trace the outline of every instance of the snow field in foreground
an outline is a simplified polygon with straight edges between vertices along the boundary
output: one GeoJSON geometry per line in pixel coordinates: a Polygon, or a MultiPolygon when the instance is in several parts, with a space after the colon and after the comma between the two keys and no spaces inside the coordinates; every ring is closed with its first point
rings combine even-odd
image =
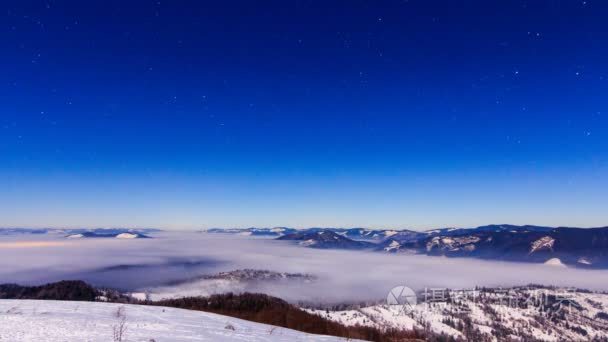
{"type": "Polygon", "coordinates": [[[85,302],[30,300],[0,300],[0,341],[20,342],[61,341],[92,341],[106,342],[114,340],[113,330],[118,328],[124,316],[126,328],[123,335],[123,341],[163,342],[168,341],[247,341],[251,342],[270,341],[345,341],[341,338],[309,334],[297,331],[210,313],[172,308],[97,302],[85,302]]]}

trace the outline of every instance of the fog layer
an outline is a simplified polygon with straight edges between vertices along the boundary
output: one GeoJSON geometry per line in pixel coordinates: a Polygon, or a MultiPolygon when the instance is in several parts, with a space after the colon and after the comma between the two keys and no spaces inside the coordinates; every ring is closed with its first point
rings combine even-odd
{"type": "MultiPolygon", "coordinates": [[[[535,264],[515,263],[372,252],[323,250],[301,247],[285,241],[217,234],[171,232],[155,234],[153,239],[122,240],[118,239],[82,239],[70,240],[58,235],[20,235],[0,237],[0,283],[36,284],[67,279],[82,279],[95,285],[131,291],[161,287],[173,282],[194,278],[200,275],[245,268],[262,269],[280,272],[305,273],[317,276],[318,280],[312,283],[295,283],[268,284],[255,289],[293,301],[343,301],[383,299],[393,286],[404,285],[417,289],[428,287],[472,288],[476,286],[504,286],[534,284],[572,286],[594,290],[608,290],[608,271],[576,269],[535,264]]],[[[208,289],[201,288],[201,294],[208,294],[208,289]]]]}

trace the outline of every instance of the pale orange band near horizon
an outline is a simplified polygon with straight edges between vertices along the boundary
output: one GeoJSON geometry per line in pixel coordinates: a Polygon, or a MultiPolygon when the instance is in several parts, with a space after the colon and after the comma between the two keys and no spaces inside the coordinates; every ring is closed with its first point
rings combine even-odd
{"type": "Polygon", "coordinates": [[[17,241],[15,242],[6,242],[0,243],[0,249],[5,248],[28,248],[45,247],[64,246],[69,244],[67,242],[49,241],[17,241]]]}

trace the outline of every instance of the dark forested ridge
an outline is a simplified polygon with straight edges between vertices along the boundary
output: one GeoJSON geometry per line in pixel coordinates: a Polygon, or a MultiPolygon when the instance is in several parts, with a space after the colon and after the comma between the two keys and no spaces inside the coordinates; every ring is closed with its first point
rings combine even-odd
{"type": "Polygon", "coordinates": [[[190,297],[158,301],[150,304],[193,310],[197,310],[215,313],[239,318],[256,322],[278,326],[310,333],[343,337],[351,339],[359,339],[371,341],[405,341],[426,340],[422,332],[391,329],[383,330],[370,327],[354,326],[345,326],[314,314],[309,313],[278,298],[262,294],[247,293],[239,294],[228,293],[203,297],[190,297]]]}
{"type": "Polygon", "coordinates": [[[15,284],[0,284],[0,299],[28,299],[51,300],[89,301],[95,301],[98,294],[97,290],[88,284],[82,281],[59,281],[61,282],[52,283],[39,286],[23,286],[15,284]]]}
{"type": "Polygon", "coordinates": [[[192,297],[159,301],[155,302],[145,301],[138,301],[132,298],[123,296],[113,290],[99,290],[82,281],[62,281],[38,286],[25,286],[14,284],[0,284],[0,299],[26,299],[49,300],[84,301],[96,301],[103,297],[105,301],[173,307],[177,308],[209,312],[311,333],[374,341],[410,341],[422,339],[422,332],[397,330],[395,329],[385,330],[369,327],[348,327],[307,312],[278,298],[262,294],[234,294],[230,293],[205,297],[192,297]]]}

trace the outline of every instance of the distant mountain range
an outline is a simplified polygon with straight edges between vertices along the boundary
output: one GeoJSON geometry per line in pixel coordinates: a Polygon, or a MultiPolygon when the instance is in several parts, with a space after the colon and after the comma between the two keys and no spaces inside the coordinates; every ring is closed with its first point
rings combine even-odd
{"type": "Polygon", "coordinates": [[[330,230],[320,230],[316,231],[305,231],[288,234],[277,238],[279,240],[287,240],[298,241],[299,244],[303,246],[326,249],[372,249],[378,246],[375,243],[350,239],[342,235],[330,230]]]}
{"type": "Polygon", "coordinates": [[[62,235],[67,238],[73,239],[78,238],[117,238],[122,239],[145,238],[149,238],[151,233],[159,232],[159,229],[152,229],[148,228],[142,229],[116,228],[79,229],[81,228],[71,229],[43,228],[0,228],[0,236],[5,235],[34,234],[39,235],[43,234],[62,235]]]}
{"type": "Polygon", "coordinates": [[[150,237],[141,233],[133,232],[112,233],[100,232],[82,232],[84,233],[70,234],[65,237],[70,239],[89,238],[108,238],[127,239],[150,238],[150,237]]]}
{"type": "Polygon", "coordinates": [[[251,228],[243,228],[245,229],[237,228],[213,228],[204,230],[201,232],[212,233],[237,234],[241,235],[252,236],[265,236],[276,237],[297,232],[299,230],[292,228],[281,227],[267,228],[257,228],[253,227],[251,228]]]}
{"type": "MultiPolygon", "coordinates": [[[[226,229],[217,228],[205,230],[202,232],[217,234],[233,234],[272,238],[293,242],[305,247],[325,249],[368,250],[387,253],[420,254],[436,256],[457,257],[472,257],[482,259],[542,263],[590,268],[608,268],[608,227],[590,228],[555,227],[527,225],[520,226],[503,224],[482,226],[474,228],[443,228],[424,231],[357,228],[317,228],[297,229],[285,227],[264,228],[226,229]]],[[[57,234],[69,239],[80,238],[146,238],[159,229],[44,229],[0,228],[0,235],[29,234],[57,234]]]]}
{"type": "Polygon", "coordinates": [[[378,244],[378,249],[387,252],[397,253],[402,252],[418,254],[437,255],[452,257],[474,257],[484,259],[496,259],[508,261],[545,262],[558,265],[563,264],[584,267],[608,267],[608,227],[583,229],[561,227],[557,228],[530,226],[496,225],[467,229],[432,231],[423,234],[408,232],[399,233],[386,239],[378,244]]]}
{"type": "Polygon", "coordinates": [[[286,235],[297,233],[304,233],[323,232],[330,231],[353,240],[373,240],[380,241],[387,237],[398,233],[401,230],[380,230],[364,228],[320,228],[316,227],[303,229],[298,229],[285,227],[263,228],[253,228],[213,228],[204,230],[201,232],[211,233],[236,234],[250,236],[259,236],[280,237],[286,235]]]}
{"type": "Polygon", "coordinates": [[[489,225],[473,228],[446,228],[423,231],[401,230],[377,230],[361,228],[313,228],[297,230],[290,228],[256,228],[223,230],[217,229],[207,231],[211,233],[233,233],[246,235],[273,236],[280,240],[296,241],[300,246],[325,249],[374,250],[379,252],[417,254],[452,257],[471,257],[496,260],[542,263],[553,265],[566,265],[589,268],[608,268],[608,227],[590,228],[551,227],[527,225],[522,226],[510,225],[489,225]]]}

